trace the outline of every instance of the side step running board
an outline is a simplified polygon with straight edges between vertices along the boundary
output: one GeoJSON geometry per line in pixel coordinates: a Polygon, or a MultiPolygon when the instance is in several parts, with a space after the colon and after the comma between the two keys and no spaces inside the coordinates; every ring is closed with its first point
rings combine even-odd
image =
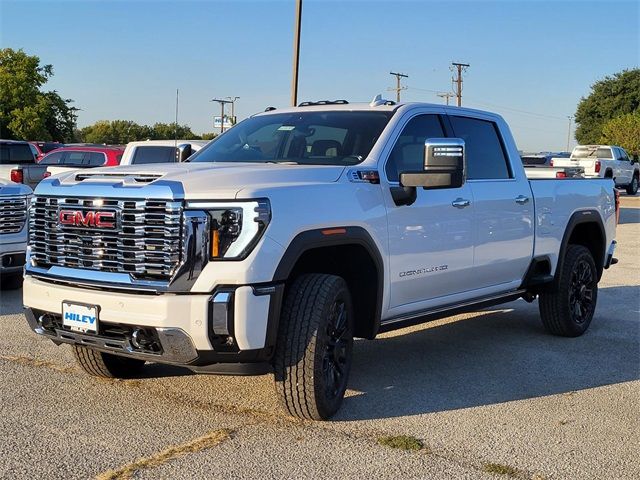
{"type": "Polygon", "coordinates": [[[380,326],[378,333],[382,333],[415,325],[467,312],[474,311],[484,308],[512,301],[522,297],[528,291],[521,289],[501,295],[481,298],[473,301],[460,304],[451,305],[432,310],[425,311],[401,316],[383,321],[380,326]]]}

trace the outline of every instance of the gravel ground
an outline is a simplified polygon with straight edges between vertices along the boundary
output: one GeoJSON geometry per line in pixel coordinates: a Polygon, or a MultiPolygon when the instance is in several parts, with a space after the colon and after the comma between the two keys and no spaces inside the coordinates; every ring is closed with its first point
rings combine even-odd
{"type": "Polygon", "coordinates": [[[640,197],[622,197],[623,206],[618,235],[620,263],[606,272],[600,285],[598,310],[589,332],[577,339],[551,337],[543,332],[535,303],[517,302],[383,335],[375,341],[357,341],[348,397],[335,421],[322,423],[301,422],[288,418],[278,409],[271,377],[222,377],[193,375],[187,370],[159,365],[148,365],[140,379],[107,382],[86,376],[74,364],[69,346],[58,347],[30,331],[21,312],[21,291],[0,293],[0,380],[0,478],[123,478],[130,473],[135,478],[315,478],[326,476],[345,478],[529,478],[533,479],[640,478],[640,197]],[[420,450],[401,450],[379,444],[380,437],[402,435],[421,441],[420,450]]]}

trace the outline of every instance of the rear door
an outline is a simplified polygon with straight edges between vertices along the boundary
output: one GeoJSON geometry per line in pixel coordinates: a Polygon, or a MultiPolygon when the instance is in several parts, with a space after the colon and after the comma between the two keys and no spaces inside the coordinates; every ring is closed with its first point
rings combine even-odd
{"type": "Polygon", "coordinates": [[[614,174],[616,179],[616,184],[627,185],[631,182],[632,178],[633,169],[631,164],[629,158],[626,153],[622,148],[617,147],[615,148],[616,154],[616,165],[614,174]]]}
{"type": "Polygon", "coordinates": [[[401,315],[406,312],[412,312],[448,303],[447,296],[463,292],[473,288],[472,270],[473,264],[473,205],[470,188],[467,184],[459,188],[428,190],[418,188],[416,201],[411,205],[395,205],[389,190],[398,185],[399,173],[422,170],[424,163],[424,146],[426,138],[441,138],[445,136],[445,128],[442,116],[437,114],[418,114],[406,120],[386,160],[384,171],[388,184],[385,190],[385,201],[387,208],[389,243],[390,285],[389,316],[401,315]]]}
{"type": "Polygon", "coordinates": [[[449,115],[454,135],[465,140],[467,169],[467,182],[473,198],[475,219],[473,236],[474,250],[473,273],[473,283],[476,288],[484,288],[505,286],[505,290],[512,288],[514,283],[520,283],[526,272],[532,258],[534,234],[534,211],[533,200],[529,182],[523,174],[523,169],[517,169],[517,177],[509,161],[508,153],[498,126],[491,117],[481,118],[449,115]]]}

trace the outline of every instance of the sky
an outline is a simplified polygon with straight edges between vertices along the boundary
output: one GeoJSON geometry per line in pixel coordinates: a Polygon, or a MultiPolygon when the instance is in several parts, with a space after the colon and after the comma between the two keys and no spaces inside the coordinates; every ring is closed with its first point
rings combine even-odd
{"type": "MultiPolygon", "coordinates": [[[[462,105],[501,113],[508,121],[521,151],[555,151],[566,150],[570,116],[574,115],[579,99],[588,95],[593,82],[640,63],[640,1],[403,1],[383,0],[355,1],[303,0],[298,100],[346,99],[352,102],[370,101],[377,93],[394,100],[396,94],[388,89],[396,84],[389,71],[404,73],[402,101],[444,103],[435,93],[451,91],[451,61],[471,64],[464,77],[462,105]]],[[[53,64],[55,75],[44,88],[54,89],[81,109],[77,122],[81,128],[98,120],[125,119],[144,124],[174,121],[176,88],[180,93],[179,123],[189,125],[195,133],[213,132],[213,115],[219,115],[220,107],[210,99],[237,96],[236,114],[240,120],[269,106],[286,107],[290,103],[295,0],[231,1],[80,0],[62,1],[0,0],[0,45],[39,56],[43,64],[53,64]]]]}

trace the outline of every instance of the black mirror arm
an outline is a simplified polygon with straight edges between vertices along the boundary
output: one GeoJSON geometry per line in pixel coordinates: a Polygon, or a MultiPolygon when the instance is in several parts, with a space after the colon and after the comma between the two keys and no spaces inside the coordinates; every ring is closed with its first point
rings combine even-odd
{"type": "Polygon", "coordinates": [[[417,199],[417,191],[416,187],[400,186],[394,186],[390,188],[390,192],[393,200],[397,207],[398,206],[406,205],[408,206],[412,205],[417,199]]]}

